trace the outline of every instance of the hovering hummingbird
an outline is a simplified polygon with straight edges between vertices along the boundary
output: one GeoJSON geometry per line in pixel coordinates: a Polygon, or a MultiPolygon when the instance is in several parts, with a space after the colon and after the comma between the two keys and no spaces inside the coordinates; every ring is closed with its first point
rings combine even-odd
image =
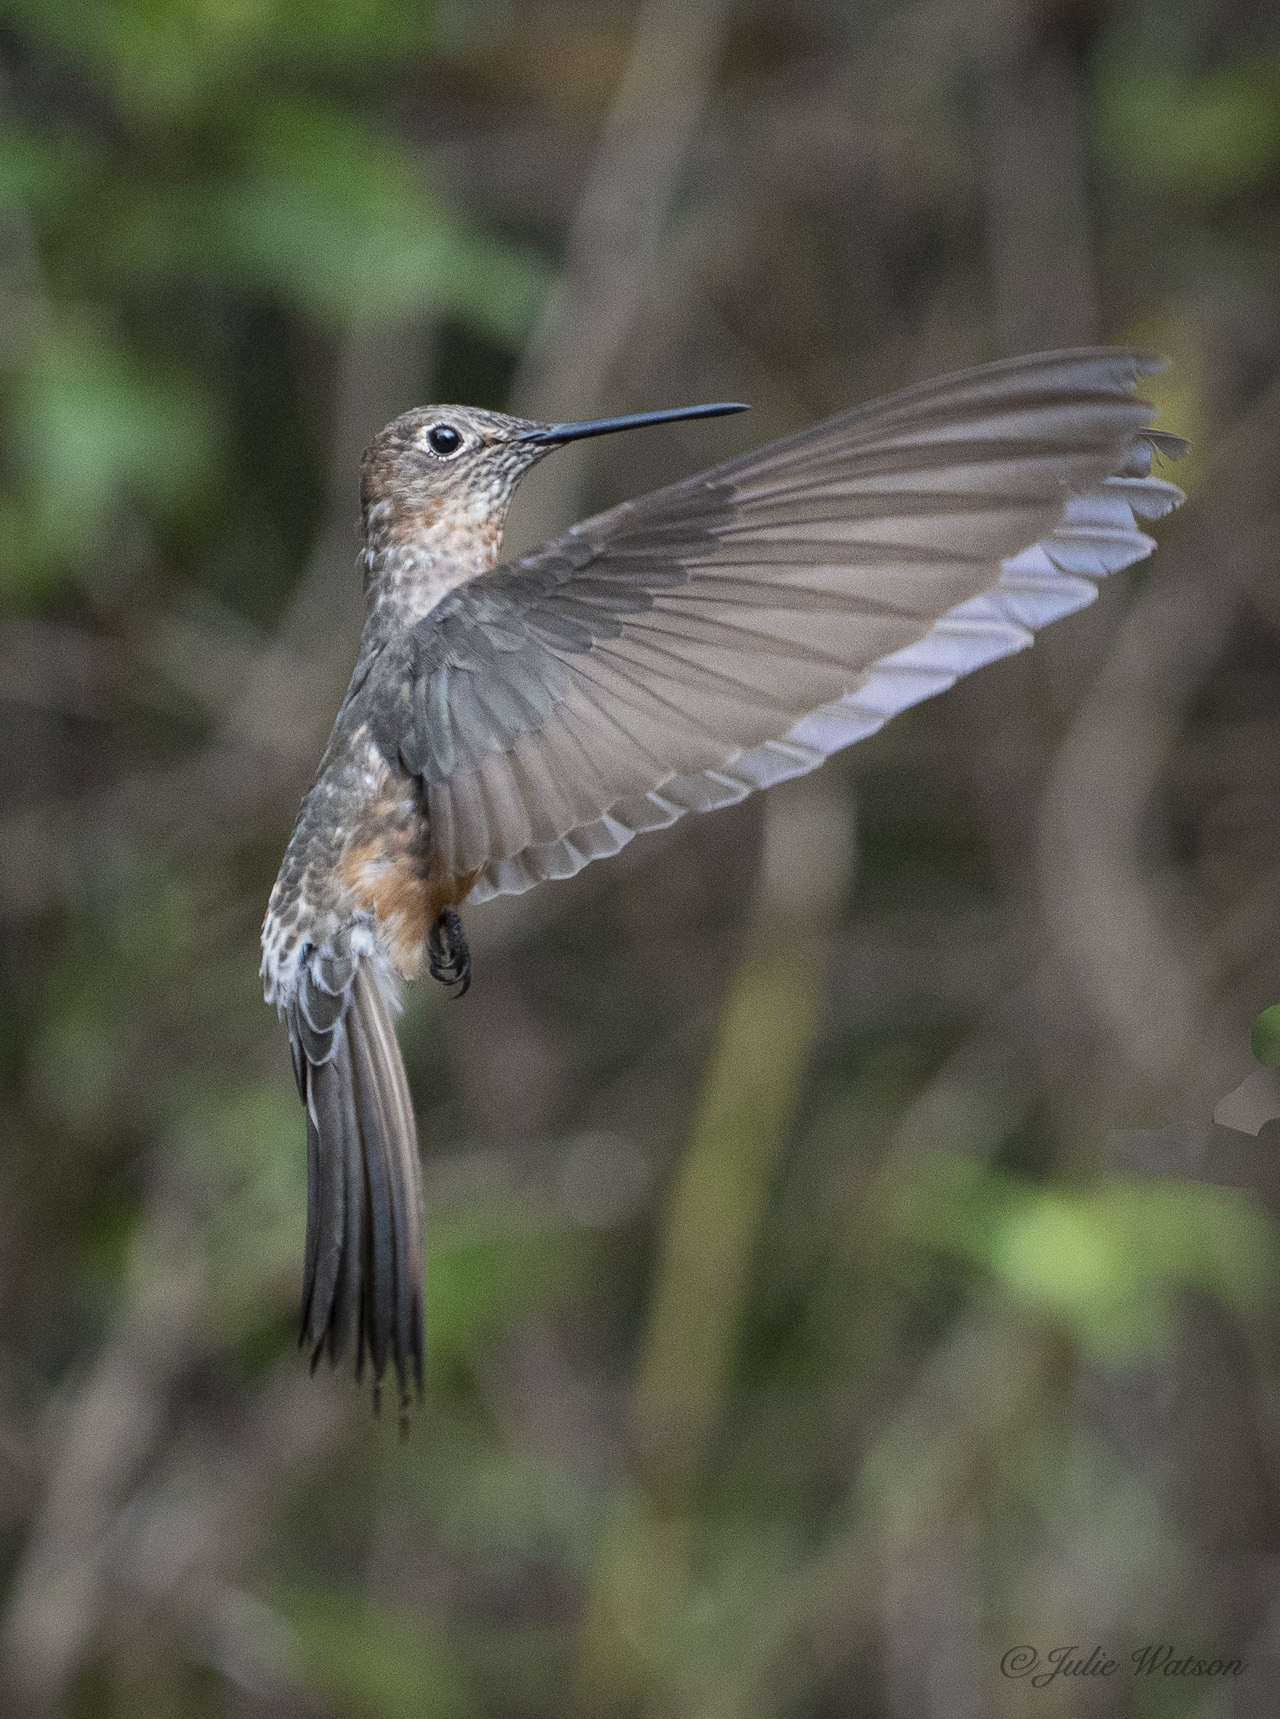
{"type": "Polygon", "coordinates": [[[816,765],[969,671],[1030,644],[1033,630],[1092,601],[1098,579],[1146,556],[1155,545],[1135,524],[1176,508],[1183,493],[1151,473],[1153,452],[1176,457],[1186,444],[1150,427],[1155,413],[1134,391],[1158,359],[1094,348],[998,362],[909,388],[584,521],[550,544],[500,563],[504,518],[519,478],[551,450],[583,437],[746,409],[730,402],[555,426],[453,405],[415,408],[386,426],[363,456],[361,487],[366,616],[357,663],[315,780],[300,809],[262,929],[264,992],[285,1020],[307,1124],[308,1211],[300,1342],[335,1361],[354,1340],[358,1377],[368,1356],[377,1390],[390,1360],[403,1396],[423,1384],[423,1206],[414,1112],[393,1025],[401,981],[427,971],[462,994],[471,974],[459,908],[564,876],[691,811],[709,811],[816,765]]]}

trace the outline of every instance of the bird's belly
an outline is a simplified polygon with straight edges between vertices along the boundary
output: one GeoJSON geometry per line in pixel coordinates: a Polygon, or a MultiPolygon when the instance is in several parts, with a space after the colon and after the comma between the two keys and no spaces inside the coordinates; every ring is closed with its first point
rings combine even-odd
{"type": "Polygon", "coordinates": [[[365,806],[344,847],[339,866],[342,881],[356,909],[372,915],[379,936],[400,975],[415,978],[421,966],[427,933],[431,925],[432,889],[429,827],[416,792],[409,783],[391,778],[389,771],[379,786],[381,791],[365,806]]]}
{"type": "Polygon", "coordinates": [[[372,919],[377,942],[401,977],[412,980],[422,970],[429,933],[444,908],[463,903],[479,874],[455,877],[443,870],[434,856],[427,803],[416,780],[394,771],[362,725],[329,758],[300,811],[270,903],[263,932],[265,989],[270,1002],[293,994],[298,956],[307,945],[326,947],[355,919],[372,919]]]}
{"type": "Polygon", "coordinates": [[[366,807],[345,848],[340,865],[341,878],[357,910],[372,914],[378,935],[401,977],[412,980],[421,972],[429,931],[445,907],[461,904],[475,883],[475,875],[456,878],[443,872],[433,856],[429,822],[416,787],[388,774],[377,797],[366,807]]]}

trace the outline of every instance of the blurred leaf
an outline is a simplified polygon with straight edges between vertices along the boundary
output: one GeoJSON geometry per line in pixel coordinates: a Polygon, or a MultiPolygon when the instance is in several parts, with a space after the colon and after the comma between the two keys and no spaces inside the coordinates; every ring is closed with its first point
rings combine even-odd
{"type": "Polygon", "coordinates": [[[37,129],[9,116],[0,129],[0,209],[57,218],[100,165],[103,153],[82,136],[46,125],[37,129]]]}
{"type": "Polygon", "coordinates": [[[1195,1287],[1234,1307],[1244,1307],[1265,1283],[1273,1245],[1262,1217],[1229,1193],[1192,1184],[1116,1184],[1084,1195],[1045,1194],[1011,1209],[997,1236],[990,1263],[995,1276],[1017,1302],[1062,1318],[1086,1347],[1113,1354],[1140,1353],[1160,1344],[1166,1333],[1172,1289],[1195,1287]]]}
{"type": "Polygon", "coordinates": [[[1280,1004],[1275,1004],[1262,1011],[1254,1022],[1251,1032],[1251,1052],[1259,1062],[1270,1067],[1280,1067],[1280,1004]]]}
{"type": "Polygon", "coordinates": [[[360,1599],[333,1592],[294,1590],[281,1597],[280,1609],[294,1627],[306,1666],[318,1689],[350,1706],[342,1710],[379,1719],[428,1719],[436,1713],[458,1719],[473,1710],[471,1702],[444,1650],[430,1641],[427,1629],[379,1614],[360,1599]]]}
{"type": "Polygon", "coordinates": [[[512,1319],[519,1310],[530,1308],[553,1294],[556,1261],[555,1238],[544,1235],[514,1234],[487,1237],[441,1225],[435,1227],[428,1241],[427,1297],[428,1354],[433,1364],[449,1365],[466,1356],[480,1340],[512,1319]]]}
{"type": "Polygon", "coordinates": [[[982,1266],[1018,1306],[1060,1320],[1085,1349],[1108,1356],[1130,1356],[1161,1348],[1169,1333],[1175,1291],[1193,1287],[1241,1311],[1256,1302],[1275,1280],[1276,1238],[1264,1214],[1231,1191],[1196,1183],[1112,1180],[1086,1191],[1036,1190],[999,1175],[953,1161],[936,1167],[932,1185],[920,1206],[921,1230],[947,1251],[982,1266]]]}
{"type": "Polygon", "coordinates": [[[219,1188],[207,1231],[215,1290],[233,1311],[258,1294],[264,1278],[299,1267],[306,1214],[305,1132],[293,1092],[279,1084],[257,1083],[193,1098],[187,1105],[186,1128],[216,1162],[219,1188]]]}
{"type": "Polygon", "coordinates": [[[172,871],[133,852],[99,853],[101,893],[66,932],[63,945],[51,964],[45,986],[45,1019],[33,1049],[33,1069],[40,1089],[52,1111],[73,1127],[90,1126],[94,1118],[109,1114],[139,1048],[138,999],[156,979],[162,979],[190,942],[193,918],[189,894],[172,871]]]}
{"type": "Polygon", "coordinates": [[[591,1556],[598,1548],[604,1499],[587,1476],[570,1466],[515,1460],[509,1450],[481,1448],[466,1463],[455,1457],[450,1486],[442,1492],[433,1516],[442,1535],[459,1547],[473,1547],[491,1557],[499,1553],[514,1561],[556,1560],[579,1572],[587,1568],[591,1556]]]}
{"type": "Polygon", "coordinates": [[[66,56],[70,61],[105,77],[122,107],[141,116],[168,117],[197,114],[226,92],[236,92],[257,73],[260,77],[284,66],[328,66],[348,71],[356,64],[404,54],[432,40],[433,0],[57,0],[2,0],[0,16],[66,56]]]}
{"type": "Polygon", "coordinates": [[[275,102],[259,110],[241,137],[242,176],[192,185],[142,205],[120,234],[117,257],[129,274],[146,277],[159,270],[204,276],[270,295],[326,321],[395,321],[425,310],[447,315],[499,343],[515,347],[533,326],[550,274],[536,253],[487,238],[446,213],[422,193],[401,153],[355,118],[317,104],[275,102]]]}
{"type": "Polygon", "coordinates": [[[111,1112],[113,1095],[123,1075],[129,1047],[128,1036],[120,1016],[118,988],[110,972],[100,965],[86,968],[76,989],[56,1006],[33,1049],[33,1068],[40,1091],[58,1116],[75,1127],[90,1127],[111,1112]]]}
{"type": "Polygon", "coordinates": [[[118,507],[129,501],[165,514],[178,509],[205,482],[215,456],[216,438],[213,407],[195,378],[148,361],[84,323],[67,323],[40,345],[28,367],[15,379],[6,412],[7,438],[19,480],[17,496],[2,504],[0,586],[20,587],[44,579],[67,562],[92,556],[118,507]]]}
{"type": "Polygon", "coordinates": [[[1136,63],[1125,53],[1115,53],[1103,59],[1097,87],[1099,144],[1104,154],[1122,168],[1152,182],[1213,199],[1252,188],[1270,175],[1280,161],[1280,81],[1271,66],[1225,69],[1198,80],[1169,63],[1136,63]]]}

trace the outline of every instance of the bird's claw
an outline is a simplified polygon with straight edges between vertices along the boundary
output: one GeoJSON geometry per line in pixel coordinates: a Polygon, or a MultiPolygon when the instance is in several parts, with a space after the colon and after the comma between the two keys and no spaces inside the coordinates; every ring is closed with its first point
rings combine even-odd
{"type": "Polygon", "coordinates": [[[466,994],[471,981],[471,962],[468,946],[460,916],[455,908],[447,907],[439,914],[428,936],[428,967],[431,977],[452,988],[455,999],[466,994]]]}

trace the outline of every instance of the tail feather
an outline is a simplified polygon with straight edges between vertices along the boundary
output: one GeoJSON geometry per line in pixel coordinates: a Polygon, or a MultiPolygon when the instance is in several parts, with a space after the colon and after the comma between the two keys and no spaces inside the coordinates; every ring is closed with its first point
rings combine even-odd
{"type": "Polygon", "coordinates": [[[368,962],[361,961],[353,975],[342,1016],[333,1028],[327,1060],[305,1063],[308,1128],[308,1222],[300,1342],[309,1348],[313,1366],[325,1350],[335,1363],[355,1337],[355,1370],[360,1377],[367,1354],[377,1388],[391,1363],[403,1396],[423,1385],[422,1245],[423,1235],[421,1177],[414,1115],[388,1003],[368,962]]]}
{"type": "Polygon", "coordinates": [[[391,1334],[395,1354],[414,1359],[416,1382],[421,1389],[422,1326],[421,1269],[423,1246],[420,1171],[412,1101],[390,1014],[382,1004],[373,976],[363,968],[355,975],[357,992],[366,987],[373,995],[374,1006],[354,1011],[368,1066],[377,1071],[373,1084],[384,1125],[381,1134],[393,1221],[394,1264],[393,1301],[394,1330],[391,1334]]]}
{"type": "Polygon", "coordinates": [[[345,1125],[339,1054],[320,1065],[308,1064],[308,1133],[315,1135],[315,1232],[308,1236],[306,1253],[310,1268],[304,1291],[307,1307],[306,1322],[314,1356],[327,1324],[341,1262],[346,1193],[341,1142],[345,1125]]]}
{"type": "Polygon", "coordinates": [[[330,1363],[335,1364],[360,1329],[361,1286],[363,1273],[362,1242],[364,1203],[364,1179],[363,1150],[352,1083],[344,1085],[344,1121],[342,1152],[346,1196],[341,1270],[336,1283],[326,1338],[330,1363]]]}
{"type": "Polygon", "coordinates": [[[306,1246],[303,1277],[303,1326],[305,1330],[314,1284],[319,1231],[319,1134],[307,1100],[307,1076],[304,1068],[299,1080],[300,1094],[306,1107],[307,1179],[307,1205],[306,1246]]]}

